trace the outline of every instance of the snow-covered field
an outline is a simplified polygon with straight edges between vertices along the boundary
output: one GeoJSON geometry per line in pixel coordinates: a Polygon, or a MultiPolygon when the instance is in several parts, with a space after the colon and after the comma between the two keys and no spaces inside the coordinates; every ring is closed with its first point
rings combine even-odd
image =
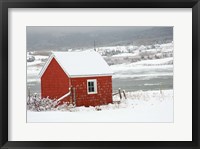
{"type": "MultiPolygon", "coordinates": [[[[39,112],[27,111],[27,122],[173,122],[173,90],[165,90],[163,91],[147,91],[127,92],[127,99],[122,99],[120,103],[115,103],[107,105],[103,105],[98,107],[79,107],[73,108],[69,110],[62,109],[62,111],[53,111],[39,112]]],[[[114,101],[119,101],[119,97],[114,95],[114,101]]]]}

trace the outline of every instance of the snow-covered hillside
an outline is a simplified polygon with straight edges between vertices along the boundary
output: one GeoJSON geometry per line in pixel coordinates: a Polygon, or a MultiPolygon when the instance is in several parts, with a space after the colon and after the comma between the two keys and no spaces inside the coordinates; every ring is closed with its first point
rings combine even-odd
{"type": "Polygon", "coordinates": [[[147,46],[140,45],[142,46],[128,46],[110,47],[102,47],[97,49],[99,53],[101,53],[102,54],[109,65],[114,65],[119,64],[130,63],[145,60],[161,59],[164,58],[173,57],[173,42],[165,44],[157,45],[159,44],[147,46]]]}

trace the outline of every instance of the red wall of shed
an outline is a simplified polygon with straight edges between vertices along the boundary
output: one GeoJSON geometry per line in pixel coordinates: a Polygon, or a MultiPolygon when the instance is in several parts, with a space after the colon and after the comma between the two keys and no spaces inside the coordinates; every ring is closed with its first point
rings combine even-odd
{"type": "MultiPolygon", "coordinates": [[[[42,98],[44,98],[48,97],[51,99],[57,99],[61,97],[65,94],[69,92],[70,82],[69,78],[58,63],[55,59],[56,58],[53,58],[48,66],[46,70],[41,78],[41,94],[42,98]]],[[[62,102],[70,102],[70,97],[63,99],[62,102]]]]}
{"type": "Polygon", "coordinates": [[[76,100],[76,105],[79,106],[94,106],[101,105],[105,104],[112,103],[112,77],[110,76],[102,76],[98,77],[91,77],[75,78],[71,78],[71,83],[74,88],[75,86],[76,92],[75,90],[76,100]],[[88,94],[87,91],[87,80],[90,79],[96,79],[97,81],[97,94],[88,94]]]}

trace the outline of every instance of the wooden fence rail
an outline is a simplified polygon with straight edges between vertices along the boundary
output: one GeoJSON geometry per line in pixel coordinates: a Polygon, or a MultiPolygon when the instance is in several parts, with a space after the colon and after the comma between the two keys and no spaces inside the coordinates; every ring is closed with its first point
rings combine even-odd
{"type": "Polygon", "coordinates": [[[120,100],[122,99],[122,92],[124,97],[126,100],[127,98],[125,91],[126,90],[121,91],[120,87],[118,90],[118,92],[114,93],[112,93],[112,96],[114,96],[118,94],[119,94],[120,100]]]}

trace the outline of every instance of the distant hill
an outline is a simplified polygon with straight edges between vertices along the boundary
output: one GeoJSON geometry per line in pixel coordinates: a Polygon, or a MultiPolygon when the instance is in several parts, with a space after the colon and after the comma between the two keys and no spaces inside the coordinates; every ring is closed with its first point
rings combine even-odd
{"type": "Polygon", "coordinates": [[[72,32],[67,32],[60,30],[57,33],[55,28],[54,27],[54,31],[49,30],[49,31],[42,32],[42,28],[41,31],[30,30],[35,27],[28,27],[27,34],[27,50],[30,51],[54,50],[57,49],[57,50],[61,50],[81,48],[90,48],[94,46],[94,40],[95,42],[97,47],[100,46],[105,46],[128,45],[146,45],[159,43],[165,43],[171,41],[173,41],[173,27],[141,27],[137,29],[137,27],[122,27],[111,30],[94,30],[86,32],[81,32],[76,31],[72,32]]]}

